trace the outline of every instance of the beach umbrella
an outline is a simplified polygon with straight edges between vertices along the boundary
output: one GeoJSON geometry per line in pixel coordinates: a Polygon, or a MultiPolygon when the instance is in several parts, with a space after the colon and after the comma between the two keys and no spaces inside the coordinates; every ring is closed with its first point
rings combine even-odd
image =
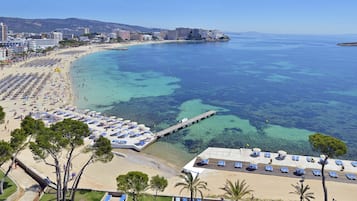
{"type": "Polygon", "coordinates": [[[261,152],[261,149],[259,148],[253,148],[253,152],[261,152]]]}
{"type": "Polygon", "coordinates": [[[108,118],[112,119],[116,119],[116,116],[111,116],[108,118]]]}
{"type": "Polygon", "coordinates": [[[123,121],[123,118],[117,118],[118,121],[123,121]]]}

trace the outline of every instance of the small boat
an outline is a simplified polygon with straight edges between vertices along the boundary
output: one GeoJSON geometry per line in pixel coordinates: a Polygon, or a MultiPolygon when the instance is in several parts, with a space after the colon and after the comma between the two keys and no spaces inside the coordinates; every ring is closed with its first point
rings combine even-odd
{"type": "Polygon", "coordinates": [[[189,118],[184,118],[179,122],[183,123],[189,120],[187,119],[189,118]]]}

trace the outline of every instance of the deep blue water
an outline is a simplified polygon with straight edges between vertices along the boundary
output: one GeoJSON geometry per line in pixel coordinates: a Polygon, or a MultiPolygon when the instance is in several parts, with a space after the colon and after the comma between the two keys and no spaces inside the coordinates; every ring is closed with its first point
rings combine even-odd
{"type": "Polygon", "coordinates": [[[130,47],[128,51],[108,51],[96,53],[80,59],[73,64],[72,76],[78,96],[77,103],[79,107],[100,110],[110,115],[116,115],[147,124],[154,130],[159,130],[174,123],[181,118],[194,116],[203,111],[214,108],[219,111],[218,115],[192,127],[165,138],[162,141],[172,144],[190,153],[196,153],[209,146],[231,147],[236,148],[249,145],[272,151],[283,149],[299,154],[312,154],[306,137],[313,132],[320,132],[335,136],[345,141],[349,147],[348,158],[355,158],[357,154],[357,105],[357,47],[340,47],[335,43],[357,41],[357,36],[350,35],[340,36],[313,36],[279,35],[248,33],[246,34],[232,34],[230,42],[202,43],[181,43],[146,45],[130,47]]]}

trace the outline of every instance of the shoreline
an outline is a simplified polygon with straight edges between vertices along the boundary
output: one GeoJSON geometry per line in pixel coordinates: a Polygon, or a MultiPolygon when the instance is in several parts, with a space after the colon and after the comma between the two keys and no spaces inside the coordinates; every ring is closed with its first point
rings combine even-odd
{"type": "MultiPolygon", "coordinates": [[[[3,134],[1,138],[7,140],[10,136],[10,131],[20,126],[20,119],[13,119],[17,115],[12,115],[14,109],[18,112],[23,111],[23,113],[39,110],[55,108],[60,105],[69,104],[74,105],[75,101],[75,93],[73,89],[74,83],[71,79],[70,72],[73,62],[87,55],[97,52],[108,50],[106,45],[95,45],[75,48],[62,49],[58,51],[52,52],[48,56],[32,58],[27,61],[16,64],[6,69],[2,70],[1,79],[10,74],[39,72],[51,73],[54,77],[53,82],[47,83],[38,99],[26,101],[22,100],[11,100],[1,101],[1,105],[7,113],[5,122],[9,119],[9,123],[5,123],[6,130],[1,127],[3,134]],[[52,67],[19,67],[25,63],[30,63],[34,60],[49,58],[62,58],[62,61],[52,67]],[[45,99],[41,97],[52,90],[58,90],[57,95],[61,96],[61,92],[66,92],[60,97],[56,97],[56,93],[50,95],[45,99]],[[57,98],[62,100],[54,105],[50,105],[48,101],[51,98],[57,98]],[[58,74],[53,73],[54,66],[60,66],[62,77],[58,74]],[[62,53],[72,51],[85,51],[80,53],[67,55],[62,53]],[[51,85],[66,87],[62,91],[57,87],[51,87],[51,85]],[[40,103],[31,106],[31,101],[40,103]],[[62,80],[66,83],[61,84],[62,80]]],[[[147,153],[140,153],[129,150],[121,150],[118,152],[127,157],[115,156],[112,162],[108,163],[96,163],[89,166],[80,184],[80,188],[88,188],[112,191],[116,191],[116,184],[115,177],[128,171],[132,171],[136,170],[145,172],[150,176],[158,175],[166,177],[169,181],[169,185],[162,195],[179,195],[179,189],[174,187],[175,183],[181,181],[177,176],[180,173],[181,167],[147,153]]],[[[236,173],[225,171],[205,170],[200,176],[202,181],[207,181],[210,191],[204,191],[205,196],[210,195],[217,198],[223,194],[222,188],[227,178],[233,181],[233,179],[245,179],[254,191],[254,196],[261,198],[274,199],[295,200],[297,195],[289,194],[292,191],[291,184],[297,183],[298,179],[245,173],[236,173]]],[[[327,182],[327,184],[330,195],[334,195],[336,200],[347,200],[352,196],[357,195],[354,190],[355,185],[347,184],[342,184],[335,182],[327,182]]],[[[31,153],[28,149],[21,152],[19,158],[42,174],[54,179],[53,168],[45,165],[42,162],[34,161],[31,153]]],[[[315,193],[317,200],[322,197],[321,181],[311,180],[306,179],[306,184],[310,185],[315,193]]],[[[122,47],[128,47],[136,45],[167,43],[179,43],[188,41],[153,41],[155,42],[140,43],[134,42],[130,44],[110,44],[107,46],[122,47]]],[[[77,171],[82,163],[87,159],[88,155],[82,154],[74,160],[74,171],[77,171]]],[[[188,196],[187,192],[184,191],[183,196],[188,196]]]]}

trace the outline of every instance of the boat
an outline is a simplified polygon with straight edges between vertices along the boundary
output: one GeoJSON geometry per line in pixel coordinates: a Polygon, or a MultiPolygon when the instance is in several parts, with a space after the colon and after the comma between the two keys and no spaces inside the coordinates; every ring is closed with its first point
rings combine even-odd
{"type": "Polygon", "coordinates": [[[184,118],[179,122],[183,123],[189,120],[187,119],[189,118],[184,118]]]}

